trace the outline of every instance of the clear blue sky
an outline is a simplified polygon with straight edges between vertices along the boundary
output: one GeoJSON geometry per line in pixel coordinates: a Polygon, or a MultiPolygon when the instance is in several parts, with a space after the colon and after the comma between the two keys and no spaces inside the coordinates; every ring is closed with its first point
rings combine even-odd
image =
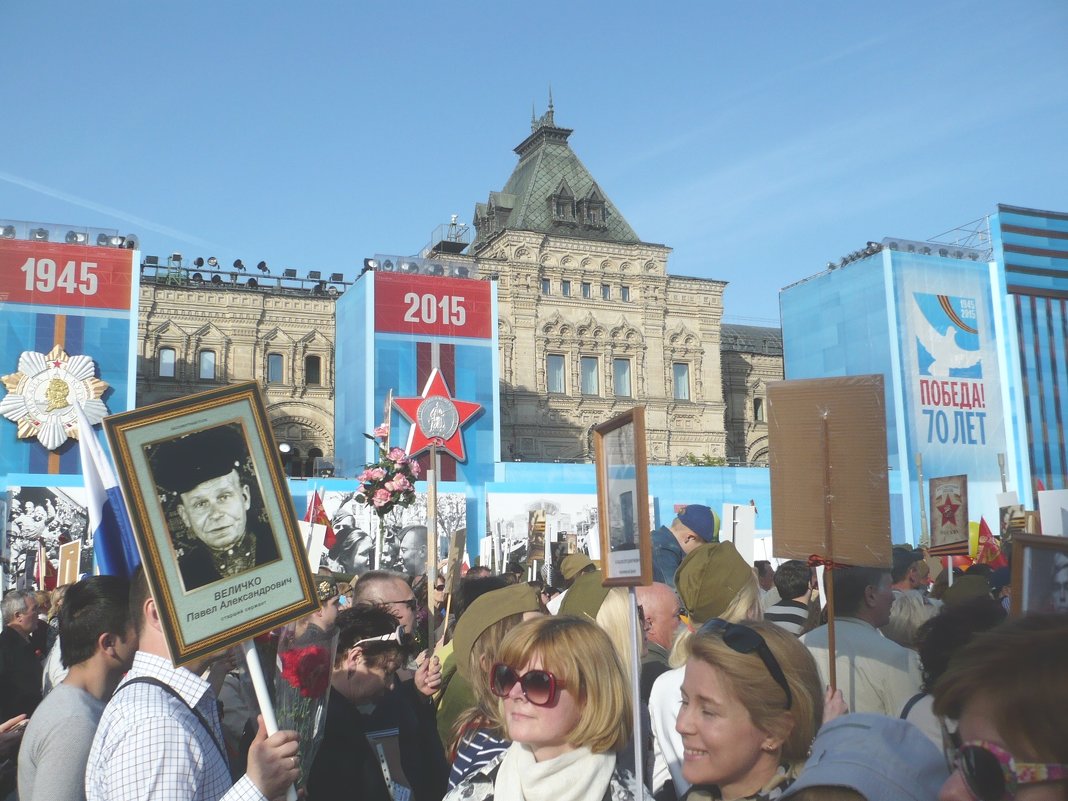
{"type": "Polygon", "coordinates": [[[1068,4],[1061,0],[1006,2],[560,2],[518,3],[226,2],[111,2],[2,0],[0,79],[6,101],[0,131],[0,218],[112,228],[140,235],[144,254],[216,255],[220,261],[356,273],[365,255],[415,253],[453,212],[469,224],[474,204],[502,187],[517,160],[511,149],[528,134],[532,101],[542,114],[551,81],[558,124],[575,129],[570,144],[641,238],[671,246],[670,272],[727,280],[727,317],[778,319],[778,288],[820,271],[827,262],[885,236],[925,239],[993,212],[997,202],[1068,212],[1068,4]]]}

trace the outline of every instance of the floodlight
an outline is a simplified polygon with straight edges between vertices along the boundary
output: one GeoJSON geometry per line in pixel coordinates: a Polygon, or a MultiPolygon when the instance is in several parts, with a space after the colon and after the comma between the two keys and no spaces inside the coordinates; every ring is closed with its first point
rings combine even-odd
{"type": "Polygon", "coordinates": [[[417,263],[405,261],[400,263],[399,267],[399,271],[404,273],[413,274],[419,272],[419,267],[417,263]]]}
{"type": "Polygon", "coordinates": [[[49,233],[47,229],[41,228],[35,228],[30,230],[29,235],[30,240],[35,241],[49,241],[49,233]]]}
{"type": "Polygon", "coordinates": [[[465,266],[461,265],[454,265],[450,267],[449,273],[454,277],[463,278],[469,277],[470,273],[469,269],[465,266]]]}
{"type": "Polygon", "coordinates": [[[888,245],[889,249],[895,251],[899,250],[899,243],[895,241],[892,241],[888,243],[888,245]]]}
{"type": "Polygon", "coordinates": [[[382,269],[388,272],[392,272],[395,266],[392,260],[386,259],[382,264],[382,269]]]}
{"type": "Polygon", "coordinates": [[[435,263],[429,265],[426,269],[426,273],[430,275],[439,276],[443,276],[445,273],[444,267],[440,264],[435,263]]]}
{"type": "Polygon", "coordinates": [[[159,266],[159,256],[152,256],[146,256],[143,263],[147,266],[159,266]]]}
{"type": "Polygon", "coordinates": [[[924,247],[920,250],[923,255],[930,255],[932,251],[930,247],[924,247]]]}
{"type": "Polygon", "coordinates": [[[208,258],[207,265],[212,268],[218,268],[218,261],[216,257],[213,256],[208,258]]]}
{"type": "Polygon", "coordinates": [[[378,268],[378,264],[376,260],[369,258],[365,258],[363,261],[363,267],[365,271],[370,270],[374,270],[378,268]]]}
{"type": "Polygon", "coordinates": [[[297,273],[295,269],[289,268],[283,269],[283,278],[287,278],[294,279],[297,277],[297,273]]]}
{"type": "Polygon", "coordinates": [[[68,231],[65,237],[65,242],[68,244],[86,244],[88,239],[86,233],[72,230],[73,231],[68,231]]]}
{"type": "Polygon", "coordinates": [[[195,267],[200,268],[204,267],[205,263],[204,259],[201,257],[197,257],[193,262],[195,267]]]}
{"type": "Polygon", "coordinates": [[[139,240],[134,234],[128,234],[123,238],[124,240],[120,245],[126,249],[134,250],[139,248],[139,240]]]}
{"type": "Polygon", "coordinates": [[[100,233],[97,237],[96,242],[97,246],[106,247],[111,245],[110,241],[111,237],[105,233],[100,233]]]}
{"type": "Polygon", "coordinates": [[[241,259],[236,259],[233,263],[233,268],[237,270],[244,271],[246,269],[241,259]]]}
{"type": "Polygon", "coordinates": [[[344,282],[344,274],[335,272],[336,273],[332,273],[329,279],[332,282],[344,282]]]}
{"type": "Polygon", "coordinates": [[[308,276],[307,276],[309,280],[321,280],[321,271],[317,270],[313,270],[308,272],[308,276]]]}
{"type": "Polygon", "coordinates": [[[0,233],[0,238],[7,239],[14,239],[16,235],[16,228],[12,225],[5,225],[0,233]]]}
{"type": "Polygon", "coordinates": [[[248,279],[247,284],[248,288],[258,288],[258,280],[253,277],[248,279]]]}
{"type": "Polygon", "coordinates": [[[938,255],[942,257],[947,257],[949,256],[949,252],[948,248],[940,248],[938,252],[938,255]]]}
{"type": "Polygon", "coordinates": [[[191,280],[197,283],[203,282],[203,276],[200,272],[196,272],[191,275],[191,280]]]}
{"type": "Polygon", "coordinates": [[[269,273],[269,269],[267,263],[261,260],[257,265],[257,269],[264,273],[269,273]]]}

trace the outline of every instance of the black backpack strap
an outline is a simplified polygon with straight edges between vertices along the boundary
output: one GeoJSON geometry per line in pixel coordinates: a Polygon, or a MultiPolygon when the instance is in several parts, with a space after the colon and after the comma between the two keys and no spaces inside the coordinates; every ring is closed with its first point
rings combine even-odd
{"type": "Polygon", "coordinates": [[[906,721],[912,708],[923,698],[928,694],[925,692],[919,692],[907,701],[902,710],[900,718],[906,721]]]}
{"type": "Polygon", "coordinates": [[[181,702],[198,720],[217,749],[225,764],[229,767],[229,761],[224,748],[217,739],[209,722],[199,710],[192,706],[170,685],[154,677],[140,676],[125,681],[115,692],[116,693],[135,683],[152,685],[160,688],[181,702]]]}

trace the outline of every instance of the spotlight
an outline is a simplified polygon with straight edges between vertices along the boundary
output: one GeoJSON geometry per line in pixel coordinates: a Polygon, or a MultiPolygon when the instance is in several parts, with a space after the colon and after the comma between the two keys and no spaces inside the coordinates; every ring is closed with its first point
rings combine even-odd
{"type": "Polygon", "coordinates": [[[217,274],[213,274],[210,282],[214,285],[221,285],[222,281],[222,277],[217,274]]]}
{"type": "Polygon", "coordinates": [[[241,259],[236,259],[233,263],[233,267],[235,270],[244,271],[246,269],[241,259]]]}
{"type": "Polygon", "coordinates": [[[264,261],[260,261],[257,265],[257,269],[264,273],[269,273],[268,264],[264,261]]]}
{"type": "Polygon", "coordinates": [[[374,270],[378,268],[378,262],[374,259],[368,258],[363,259],[363,269],[366,271],[370,270],[374,270]]]}
{"type": "Polygon", "coordinates": [[[344,273],[336,273],[332,273],[329,279],[332,282],[344,282],[344,273]]]}
{"type": "Polygon", "coordinates": [[[931,255],[931,251],[932,252],[930,247],[925,246],[921,249],[921,253],[924,255],[931,255]]]}
{"type": "Polygon", "coordinates": [[[419,268],[417,264],[413,262],[406,261],[399,264],[399,271],[403,273],[413,274],[418,272],[419,268]]]}
{"type": "Polygon", "coordinates": [[[829,261],[826,265],[827,270],[831,270],[836,269],[838,265],[834,262],[829,261]]]}
{"type": "Polygon", "coordinates": [[[159,263],[159,257],[153,255],[151,256],[146,256],[144,260],[144,266],[154,266],[158,267],[159,263]]]}
{"type": "Polygon", "coordinates": [[[132,250],[139,249],[139,240],[134,234],[128,234],[122,239],[124,240],[119,246],[132,250]]]}
{"type": "Polygon", "coordinates": [[[949,256],[949,252],[948,248],[940,248],[938,251],[938,255],[942,257],[947,257],[949,256]]]}
{"type": "Polygon", "coordinates": [[[216,257],[213,256],[208,258],[207,265],[212,268],[218,268],[218,261],[216,257]]]}
{"type": "Polygon", "coordinates": [[[180,266],[183,258],[182,254],[179,252],[173,252],[170,257],[169,260],[172,264],[176,264],[180,266]]]}
{"type": "Polygon", "coordinates": [[[297,273],[295,269],[289,268],[283,269],[283,278],[287,278],[294,279],[297,277],[297,273]]]}
{"type": "Polygon", "coordinates": [[[961,250],[957,250],[953,252],[953,257],[957,259],[963,259],[964,255],[963,251],[961,250]]]}
{"type": "Polygon", "coordinates": [[[16,235],[16,228],[12,225],[5,225],[0,233],[0,238],[7,239],[14,239],[16,235]]]}
{"type": "Polygon", "coordinates": [[[114,243],[112,241],[113,237],[110,235],[105,233],[101,233],[97,235],[96,242],[97,246],[104,247],[114,246],[114,243]]]}
{"type": "Polygon", "coordinates": [[[426,269],[426,273],[430,275],[439,276],[443,276],[445,273],[444,267],[440,264],[435,263],[430,265],[426,269]]]}
{"type": "Polygon", "coordinates": [[[201,257],[197,257],[193,262],[195,267],[199,268],[203,268],[205,264],[205,260],[201,257]]]}
{"type": "Polygon", "coordinates": [[[317,295],[321,295],[325,293],[326,286],[326,282],[320,280],[312,289],[312,293],[317,295]]]}
{"type": "Polygon", "coordinates": [[[907,245],[907,251],[910,253],[915,253],[916,251],[916,247],[915,245],[911,243],[907,245]]]}
{"type": "Polygon", "coordinates": [[[248,279],[247,284],[248,287],[253,289],[258,287],[258,280],[253,277],[248,279]]]}
{"type": "Polygon", "coordinates": [[[201,283],[203,280],[203,276],[200,272],[196,272],[191,276],[191,280],[196,283],[201,283]]]}
{"type": "Polygon", "coordinates": [[[469,277],[470,273],[469,269],[465,266],[461,265],[455,265],[450,268],[449,272],[452,277],[465,278],[469,277]]]}
{"type": "Polygon", "coordinates": [[[65,237],[65,242],[68,244],[86,244],[88,239],[87,235],[83,232],[76,231],[68,231],[65,237]]]}
{"type": "Polygon", "coordinates": [[[889,249],[895,251],[899,250],[899,243],[895,241],[891,241],[888,245],[889,249]]]}
{"type": "Polygon", "coordinates": [[[321,279],[321,271],[317,270],[313,270],[308,272],[308,276],[307,276],[309,280],[317,280],[317,281],[321,279]]]}
{"type": "Polygon", "coordinates": [[[30,229],[29,236],[30,240],[35,241],[49,241],[49,233],[47,229],[41,228],[30,229]]]}
{"type": "Polygon", "coordinates": [[[388,272],[392,272],[395,266],[392,260],[386,259],[382,264],[382,269],[388,272]]]}

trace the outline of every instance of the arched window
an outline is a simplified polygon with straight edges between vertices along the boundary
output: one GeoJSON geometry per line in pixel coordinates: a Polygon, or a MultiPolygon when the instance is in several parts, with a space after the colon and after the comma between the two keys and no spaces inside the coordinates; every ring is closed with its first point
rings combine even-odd
{"type": "Polygon", "coordinates": [[[321,376],[321,360],[319,356],[315,355],[307,355],[304,360],[305,374],[305,381],[306,385],[321,385],[322,381],[321,376]]]}
{"type": "Polygon", "coordinates": [[[174,348],[164,347],[159,350],[158,357],[158,367],[157,371],[158,377],[165,378],[175,378],[176,353],[174,348]]]}
{"type": "Polygon", "coordinates": [[[283,359],[282,354],[276,353],[269,353],[267,357],[267,383],[281,383],[283,380],[283,359]]]}
{"type": "Polygon", "coordinates": [[[198,380],[215,380],[216,376],[216,355],[214,351],[210,350],[204,350],[199,353],[198,362],[198,380]]]}

